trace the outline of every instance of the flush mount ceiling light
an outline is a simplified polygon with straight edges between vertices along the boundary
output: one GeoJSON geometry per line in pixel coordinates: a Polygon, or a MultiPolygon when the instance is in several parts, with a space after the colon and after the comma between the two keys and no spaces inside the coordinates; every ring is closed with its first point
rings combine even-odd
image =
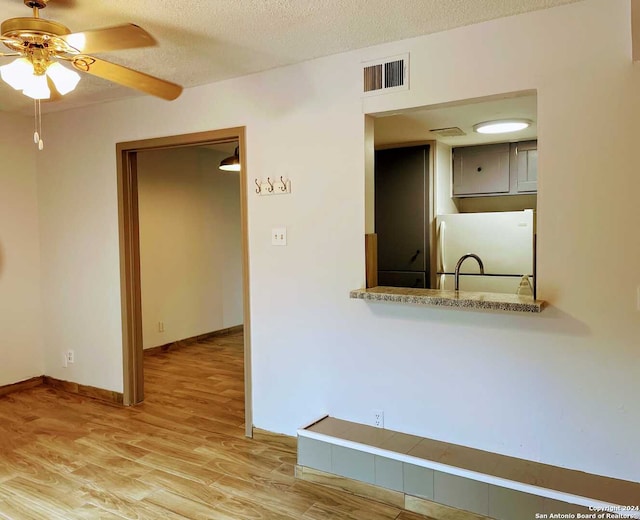
{"type": "Polygon", "coordinates": [[[478,133],[485,134],[496,134],[514,132],[522,130],[527,128],[531,125],[532,121],[525,119],[505,119],[501,120],[496,120],[479,123],[473,126],[473,130],[478,133]]]}
{"type": "Polygon", "coordinates": [[[236,147],[235,150],[234,155],[224,159],[220,162],[219,169],[223,171],[238,172],[241,170],[239,155],[239,147],[236,147]]]}

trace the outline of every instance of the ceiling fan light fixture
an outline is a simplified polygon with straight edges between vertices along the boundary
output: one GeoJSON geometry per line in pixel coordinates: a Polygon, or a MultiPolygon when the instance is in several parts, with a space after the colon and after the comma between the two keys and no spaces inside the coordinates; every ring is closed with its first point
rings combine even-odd
{"type": "Polygon", "coordinates": [[[86,37],[84,33],[73,33],[66,36],[65,40],[72,48],[76,49],[81,52],[85,48],[86,42],[86,37]]]}
{"type": "Polygon", "coordinates": [[[501,120],[496,120],[479,123],[473,126],[473,130],[478,133],[485,134],[497,134],[514,132],[522,130],[527,128],[531,125],[532,121],[525,119],[505,119],[501,120]]]}
{"type": "Polygon", "coordinates": [[[24,4],[34,12],[32,17],[10,18],[1,22],[0,42],[12,52],[0,52],[0,56],[21,56],[12,62],[0,68],[0,78],[13,88],[34,99],[34,116],[35,120],[34,141],[39,150],[43,149],[41,114],[41,100],[50,99],[53,94],[65,95],[75,89],[81,77],[76,70],[167,100],[175,100],[183,90],[180,85],[89,55],[112,50],[140,48],[157,45],[157,41],[146,31],[137,25],[130,23],[77,33],[73,33],[61,23],[41,18],[39,12],[48,5],[49,0],[23,0],[24,4]],[[73,64],[73,69],[63,66],[57,60],[64,60],[73,64]]]}
{"type": "Polygon", "coordinates": [[[16,90],[22,90],[28,86],[33,76],[34,69],[30,61],[23,57],[17,59],[6,65],[0,67],[0,78],[16,90]]]}
{"type": "Polygon", "coordinates": [[[46,71],[47,76],[49,76],[53,82],[57,91],[62,95],[64,95],[74,90],[80,80],[80,75],[76,72],[65,67],[58,62],[54,62],[50,64],[46,71]]]}
{"type": "Polygon", "coordinates": [[[23,94],[36,100],[41,99],[50,99],[50,90],[48,86],[46,77],[44,74],[38,75],[33,74],[31,78],[29,83],[23,90],[23,94]]]}
{"type": "Polygon", "coordinates": [[[239,155],[239,147],[236,147],[235,151],[233,156],[228,157],[224,159],[220,162],[219,169],[223,171],[238,172],[241,170],[239,155]]]}

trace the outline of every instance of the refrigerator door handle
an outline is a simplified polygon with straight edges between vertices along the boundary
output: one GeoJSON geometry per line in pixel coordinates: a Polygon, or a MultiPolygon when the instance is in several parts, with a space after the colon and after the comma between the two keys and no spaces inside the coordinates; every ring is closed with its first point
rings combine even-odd
{"type": "MultiPolygon", "coordinates": [[[[439,261],[442,273],[446,272],[445,263],[445,240],[446,224],[444,221],[440,223],[439,232],[439,254],[440,256],[439,261]]],[[[439,288],[442,289],[444,288],[445,277],[444,274],[440,276],[439,283],[439,288]]]]}
{"type": "Polygon", "coordinates": [[[439,235],[440,247],[439,246],[441,272],[446,272],[445,259],[446,258],[445,253],[445,242],[446,224],[444,221],[440,223],[439,235]]]}

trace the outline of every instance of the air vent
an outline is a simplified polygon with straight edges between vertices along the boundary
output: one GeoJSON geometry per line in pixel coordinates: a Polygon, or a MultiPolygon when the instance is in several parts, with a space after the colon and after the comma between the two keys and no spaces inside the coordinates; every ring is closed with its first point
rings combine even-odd
{"type": "Polygon", "coordinates": [[[382,89],[383,87],[383,68],[382,64],[373,65],[364,67],[364,91],[369,92],[382,89]]]}
{"type": "Polygon", "coordinates": [[[431,129],[430,132],[437,135],[439,137],[454,137],[467,135],[463,130],[458,127],[449,127],[447,128],[431,129]]]}
{"type": "Polygon", "coordinates": [[[409,86],[408,80],[409,70],[409,53],[403,55],[365,62],[363,64],[363,91],[365,95],[369,95],[381,93],[387,93],[402,90],[408,90],[409,86]]]}

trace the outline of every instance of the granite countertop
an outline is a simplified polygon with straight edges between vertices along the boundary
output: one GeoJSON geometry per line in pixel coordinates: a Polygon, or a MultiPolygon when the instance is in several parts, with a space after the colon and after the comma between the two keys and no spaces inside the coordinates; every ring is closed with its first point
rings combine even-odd
{"type": "Polygon", "coordinates": [[[379,286],[373,288],[351,290],[350,298],[370,301],[387,302],[461,308],[534,313],[540,313],[547,303],[541,300],[535,300],[530,296],[521,296],[509,294],[492,293],[412,288],[390,287],[379,286]]]}

